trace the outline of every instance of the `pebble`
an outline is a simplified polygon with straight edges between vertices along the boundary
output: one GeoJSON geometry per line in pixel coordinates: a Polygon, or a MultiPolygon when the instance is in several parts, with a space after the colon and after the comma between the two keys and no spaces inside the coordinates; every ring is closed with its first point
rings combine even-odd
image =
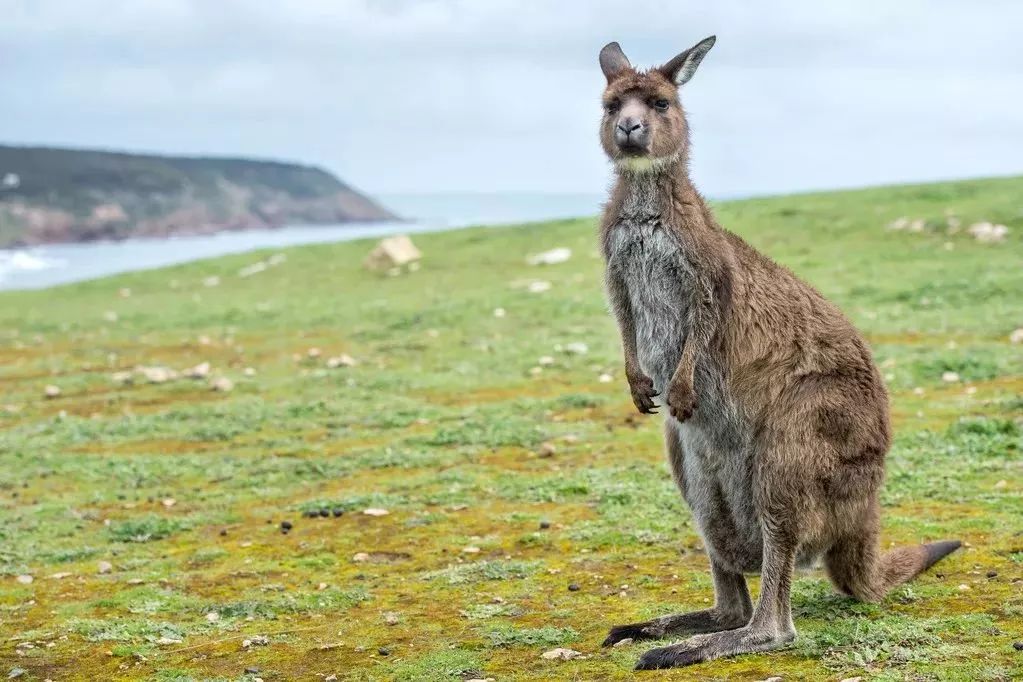
{"type": "Polygon", "coordinates": [[[335,517],[339,517],[343,515],[344,511],[343,509],[339,507],[335,507],[332,511],[333,516],[335,517]]]}
{"type": "Polygon", "coordinates": [[[283,533],[287,533],[289,531],[293,528],[293,524],[289,521],[286,520],[281,522],[280,528],[283,533]]]}
{"type": "Polygon", "coordinates": [[[863,678],[859,676],[855,677],[845,678],[844,679],[839,682],[862,682],[863,678]]]}
{"type": "Polygon", "coordinates": [[[1010,343],[1017,344],[1023,344],[1023,328],[1018,328],[1011,333],[1009,337],[1010,343]]]}
{"type": "Polygon", "coordinates": [[[556,446],[552,443],[548,442],[543,442],[538,450],[538,455],[541,457],[551,457],[556,454],[557,450],[556,446]]]}
{"type": "Polygon", "coordinates": [[[330,515],[330,510],[326,508],[321,508],[318,513],[320,517],[324,518],[328,518],[330,515]]]}
{"type": "Polygon", "coordinates": [[[380,647],[378,650],[379,655],[384,656],[389,656],[391,654],[391,650],[389,648],[385,647],[380,647]]]}
{"type": "Polygon", "coordinates": [[[319,516],[319,512],[315,509],[311,509],[303,512],[303,516],[307,518],[316,518],[319,516]]]}
{"type": "Polygon", "coordinates": [[[942,374],[942,381],[948,383],[955,383],[960,381],[960,376],[958,373],[951,371],[947,371],[942,374]]]}
{"type": "Polygon", "coordinates": [[[396,626],[399,622],[399,614],[392,612],[385,612],[383,615],[383,620],[386,625],[391,626],[396,626]]]}
{"type": "Polygon", "coordinates": [[[579,652],[571,649],[559,647],[543,653],[541,658],[548,660],[562,660],[566,661],[581,657],[583,655],[579,652]]]}
{"type": "Polygon", "coordinates": [[[1023,641],[1018,641],[1013,643],[1013,648],[1017,651],[1023,651],[1023,641]]]}
{"type": "Polygon", "coordinates": [[[607,373],[603,373],[598,376],[598,381],[601,383],[610,383],[613,381],[613,377],[607,373]]]}
{"type": "Polygon", "coordinates": [[[613,648],[625,646],[634,642],[633,638],[623,638],[612,645],[613,648]]]}
{"type": "Polygon", "coordinates": [[[460,550],[464,553],[476,554],[480,552],[480,548],[473,546],[467,546],[460,550]]]}
{"type": "Polygon", "coordinates": [[[52,579],[60,580],[71,576],[73,574],[70,572],[59,572],[50,575],[49,577],[52,579]]]}
{"type": "Polygon", "coordinates": [[[578,591],[582,588],[576,583],[570,583],[568,586],[568,590],[573,592],[578,591]]]}
{"type": "Polygon", "coordinates": [[[963,583],[965,584],[960,584],[957,589],[964,592],[966,591],[970,591],[971,587],[967,584],[963,583]]]}
{"type": "Polygon", "coordinates": [[[541,356],[536,362],[541,366],[550,366],[554,364],[554,358],[551,356],[541,356]]]}
{"type": "Polygon", "coordinates": [[[180,644],[184,641],[179,638],[165,637],[161,637],[155,641],[159,645],[171,645],[180,644]]]}
{"type": "Polygon", "coordinates": [[[47,385],[44,389],[44,396],[48,399],[52,399],[61,396],[61,390],[58,386],[54,385],[47,385]]]}
{"type": "Polygon", "coordinates": [[[550,522],[546,520],[542,520],[539,524],[539,528],[543,530],[548,529],[550,528],[551,524],[550,522]]]}
{"type": "Polygon", "coordinates": [[[205,617],[207,621],[212,623],[220,621],[220,614],[214,611],[210,611],[212,612],[207,613],[205,617]]]}
{"type": "Polygon", "coordinates": [[[351,561],[358,562],[364,562],[369,560],[370,556],[367,552],[359,552],[354,554],[351,561]]]}
{"type": "Polygon", "coordinates": [[[345,354],[341,354],[341,355],[329,358],[326,363],[327,368],[333,369],[341,367],[352,367],[357,364],[356,360],[349,355],[345,354]]]}
{"type": "Polygon", "coordinates": [[[260,672],[261,670],[259,667],[255,666],[249,666],[251,667],[246,667],[244,671],[247,674],[256,674],[260,672]]]}
{"type": "Polygon", "coordinates": [[[228,392],[232,390],[234,386],[232,381],[226,377],[218,377],[210,383],[211,390],[219,392],[228,392]]]}
{"type": "Polygon", "coordinates": [[[493,314],[495,318],[503,318],[506,316],[506,312],[504,308],[499,307],[494,309],[493,314]]]}
{"type": "Polygon", "coordinates": [[[113,570],[113,566],[110,562],[106,561],[99,561],[97,567],[98,573],[103,574],[109,573],[113,570]]]}
{"type": "Polygon", "coordinates": [[[528,286],[528,291],[531,293],[542,293],[547,291],[551,289],[551,283],[548,281],[544,281],[540,280],[531,282],[528,286]]]}
{"type": "Polygon", "coordinates": [[[986,577],[990,578],[994,578],[998,576],[998,572],[993,570],[991,570],[986,573],[986,577]]]}
{"type": "Polygon", "coordinates": [[[575,354],[580,355],[588,353],[588,345],[582,342],[572,342],[564,345],[564,352],[571,354],[575,354]]]}
{"type": "Polygon", "coordinates": [[[388,515],[389,511],[385,509],[377,508],[368,508],[363,511],[363,515],[375,516],[379,517],[380,516],[388,515]]]}
{"type": "Polygon", "coordinates": [[[24,574],[23,575],[19,575],[16,579],[18,583],[27,585],[32,583],[34,579],[32,575],[24,574]]]}

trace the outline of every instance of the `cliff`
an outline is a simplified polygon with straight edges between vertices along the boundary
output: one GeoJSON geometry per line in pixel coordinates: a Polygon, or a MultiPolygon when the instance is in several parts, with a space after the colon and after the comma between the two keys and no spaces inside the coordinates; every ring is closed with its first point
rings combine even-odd
{"type": "Polygon", "coordinates": [[[286,224],[329,224],[396,219],[394,215],[320,168],[278,162],[227,158],[190,158],[51,148],[0,146],[0,248],[23,245],[192,234],[282,226],[286,224]]]}

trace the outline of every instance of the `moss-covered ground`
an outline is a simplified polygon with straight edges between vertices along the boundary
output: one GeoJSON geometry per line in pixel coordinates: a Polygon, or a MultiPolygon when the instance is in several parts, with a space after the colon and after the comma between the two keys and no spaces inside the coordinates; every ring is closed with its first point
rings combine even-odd
{"type": "MultiPolygon", "coordinates": [[[[511,228],[479,228],[416,237],[425,255],[420,271],[387,278],[360,269],[369,242],[293,248],[250,277],[238,273],[271,253],[239,255],[35,292],[0,293],[0,674],[24,680],[309,680],[628,679],[643,642],[604,651],[598,646],[610,625],[708,605],[713,596],[701,542],[667,472],[660,441],[660,418],[635,415],[621,374],[618,338],[604,305],[593,218],[511,228]],[[113,381],[113,374],[146,365],[182,370],[207,361],[212,369],[207,379],[113,381]],[[526,255],[560,245],[574,250],[569,262],[543,267],[525,265],[526,255]],[[550,662],[540,654],[559,645],[581,651],[585,658],[550,662]],[[212,391],[207,384],[217,376],[231,379],[233,390],[212,391]],[[341,353],[356,359],[356,366],[327,367],[341,353]],[[528,285],[541,279],[552,286],[537,294],[528,285]]],[[[872,680],[1008,680],[1023,677],[1023,585],[1023,347],[1008,340],[1023,318],[1023,179],[1015,178],[735,201],[715,206],[721,221],[835,299],[868,337],[890,388],[897,435],[884,494],[886,544],[961,537],[969,546],[876,606],[837,597],[821,573],[803,574],[793,588],[798,640],[786,649],[647,677],[718,680],[833,680],[860,675],[872,680]],[[990,219],[1012,230],[1004,243],[985,244],[945,228],[950,212],[964,223],[990,219]],[[899,215],[928,221],[922,233],[884,229],[899,215]]]]}

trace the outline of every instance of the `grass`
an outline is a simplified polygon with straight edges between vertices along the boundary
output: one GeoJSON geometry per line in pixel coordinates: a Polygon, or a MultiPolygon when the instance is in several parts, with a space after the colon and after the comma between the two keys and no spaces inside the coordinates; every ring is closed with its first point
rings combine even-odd
{"type": "MultiPolygon", "coordinates": [[[[237,273],[269,253],[239,255],[35,292],[0,294],[0,675],[24,669],[20,679],[253,680],[311,679],[406,680],[629,679],[643,643],[602,651],[599,644],[610,625],[706,606],[713,597],[702,543],[663,463],[659,420],[635,415],[624,386],[616,331],[605,310],[592,218],[505,229],[478,228],[415,238],[426,255],[420,272],[383,278],[360,269],[368,242],[289,248],[286,261],[248,278],[237,273]],[[212,392],[206,380],[115,383],[110,376],[143,365],[183,370],[205,361],[235,384],[232,391],[212,392]],[[525,266],[525,255],[558,245],[574,250],[570,262],[548,267],[525,266]],[[542,651],[566,645],[587,655],[572,661],[544,661],[542,651]],[[326,358],[345,353],[358,365],[327,369],[326,358]],[[527,291],[532,279],[552,282],[544,294],[527,291]],[[584,355],[563,351],[573,341],[588,344],[584,355]],[[45,386],[59,386],[60,396],[44,398],[45,386]]],[[[1023,177],[736,201],[715,206],[721,221],[837,300],[870,340],[889,387],[897,435],[884,494],[886,544],[959,537],[969,546],[878,605],[862,605],[836,595],[819,572],[801,575],[793,585],[798,641],[780,652],[708,663],[663,675],[672,679],[751,680],[777,675],[787,680],[1009,680],[1023,675],[1023,655],[1011,646],[1023,638],[1023,348],[1007,339],[1023,322],[1023,177]],[[939,228],[949,210],[968,222],[988,219],[1011,227],[1007,242],[986,245],[939,228]],[[903,214],[929,221],[923,233],[889,232],[884,225],[903,214]]]]}

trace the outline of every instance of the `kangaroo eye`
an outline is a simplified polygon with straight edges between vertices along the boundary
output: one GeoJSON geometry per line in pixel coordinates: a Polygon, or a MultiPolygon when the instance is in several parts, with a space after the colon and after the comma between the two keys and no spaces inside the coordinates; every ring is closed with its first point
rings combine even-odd
{"type": "Polygon", "coordinates": [[[666,99],[660,99],[655,101],[654,105],[656,109],[660,111],[664,111],[668,109],[670,102],[666,99]]]}
{"type": "Polygon", "coordinates": [[[605,109],[608,114],[613,114],[618,111],[620,107],[620,103],[617,99],[612,101],[605,104],[605,109]]]}

